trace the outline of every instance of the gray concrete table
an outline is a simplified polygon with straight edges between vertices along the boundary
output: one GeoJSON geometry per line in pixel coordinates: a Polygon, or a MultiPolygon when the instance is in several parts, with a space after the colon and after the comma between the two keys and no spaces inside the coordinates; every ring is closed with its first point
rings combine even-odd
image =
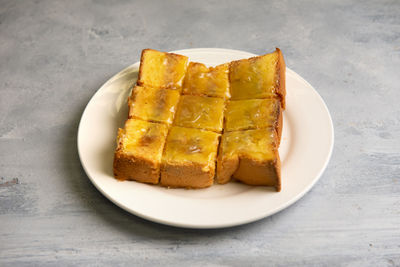
{"type": "Polygon", "coordinates": [[[294,265],[323,266],[400,266],[400,1],[345,1],[329,2],[312,0],[301,3],[297,1],[159,1],[4,1],[0,2],[0,266],[49,265],[186,265],[190,262],[191,266],[252,265],[290,266],[294,265]],[[284,51],[287,65],[311,83],[325,100],[332,114],[335,130],[335,146],[331,162],[319,182],[304,198],[289,208],[269,218],[243,226],[219,230],[186,230],[155,224],[129,214],[111,203],[94,188],[81,167],[76,148],[77,127],[85,105],[102,83],[115,73],[139,59],[140,50],[149,47],[166,51],[196,47],[216,47],[238,49],[260,54],[272,50],[277,46],[284,51]]]}

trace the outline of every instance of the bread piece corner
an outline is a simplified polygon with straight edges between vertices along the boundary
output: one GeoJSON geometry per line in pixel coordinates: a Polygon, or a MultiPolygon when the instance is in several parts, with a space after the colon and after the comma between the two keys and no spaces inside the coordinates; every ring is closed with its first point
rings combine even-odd
{"type": "Polygon", "coordinates": [[[221,184],[227,183],[233,178],[246,184],[255,185],[274,186],[278,192],[281,190],[281,184],[280,161],[277,144],[277,135],[275,129],[259,129],[253,130],[229,132],[223,133],[217,163],[217,182],[221,184]]]}
{"type": "Polygon", "coordinates": [[[149,122],[133,119],[127,119],[124,129],[119,129],[117,140],[117,148],[114,155],[113,169],[115,178],[119,180],[133,180],[146,183],[156,184],[159,182],[161,158],[164,145],[168,129],[166,125],[162,124],[149,122]]]}

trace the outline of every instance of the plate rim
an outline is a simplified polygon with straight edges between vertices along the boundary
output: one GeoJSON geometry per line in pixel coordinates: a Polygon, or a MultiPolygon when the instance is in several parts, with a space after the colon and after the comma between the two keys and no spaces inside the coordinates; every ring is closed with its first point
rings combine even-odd
{"type": "MultiPolygon", "coordinates": [[[[119,202],[105,192],[90,174],[82,159],[82,152],[80,148],[80,136],[83,120],[86,112],[90,104],[95,100],[100,91],[121,74],[132,68],[139,66],[140,61],[131,64],[114,74],[101,85],[92,96],[86,105],[82,113],[79,123],[77,133],[77,148],[80,161],[85,173],[91,182],[101,193],[104,196],[110,201],[122,209],[136,216],[157,223],[181,228],[198,229],[216,229],[232,227],[252,223],[273,215],[285,209],[295,203],[311,190],[311,189],[319,180],[329,164],[333,151],[335,139],[334,136],[334,130],[332,118],[328,108],[324,100],[314,87],[301,76],[286,66],[286,72],[289,72],[311,89],[320,102],[327,116],[330,136],[329,143],[330,143],[329,150],[324,162],[317,175],[313,178],[312,182],[308,183],[301,192],[294,197],[269,212],[263,213],[258,216],[254,216],[248,219],[228,223],[218,224],[196,224],[173,222],[138,212],[119,202]]],[[[257,56],[257,55],[246,51],[240,50],[220,48],[191,48],[169,51],[172,53],[181,53],[204,52],[210,53],[215,52],[222,53],[226,52],[233,53],[244,53],[253,56],[257,56]]]]}

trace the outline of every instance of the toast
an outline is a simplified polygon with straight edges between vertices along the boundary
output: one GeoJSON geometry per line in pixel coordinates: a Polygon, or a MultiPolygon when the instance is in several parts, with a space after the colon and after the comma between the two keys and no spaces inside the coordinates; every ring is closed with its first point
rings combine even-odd
{"type": "Polygon", "coordinates": [[[199,96],[183,95],[178,105],[178,106],[173,125],[177,126],[207,130],[216,132],[221,133],[223,126],[224,112],[225,104],[224,99],[220,98],[199,96]]]}
{"type": "Polygon", "coordinates": [[[282,131],[282,110],[280,100],[273,98],[271,99],[254,99],[230,101],[227,105],[225,113],[225,120],[224,131],[229,132],[233,131],[255,129],[272,128],[276,130],[279,143],[282,131]]]}
{"type": "Polygon", "coordinates": [[[190,62],[187,69],[187,73],[184,80],[183,87],[183,94],[188,95],[196,95],[213,97],[226,98],[230,98],[229,85],[229,64],[223,64],[213,67],[207,68],[203,63],[190,62]]]}
{"type": "Polygon", "coordinates": [[[285,83],[285,70],[286,68],[282,53],[280,49],[276,47],[276,51],[272,53],[247,59],[244,59],[231,62],[229,74],[231,95],[232,100],[264,98],[278,98],[281,102],[282,108],[285,109],[285,98],[286,94],[285,83]]]}
{"type": "Polygon", "coordinates": [[[278,152],[277,139],[277,135],[275,130],[270,128],[242,131],[226,132],[223,134],[219,150],[217,164],[217,183],[224,184],[229,182],[232,177],[246,184],[255,185],[274,186],[278,192],[281,189],[280,160],[278,152]]]}
{"type": "Polygon", "coordinates": [[[137,84],[143,86],[148,86],[158,88],[175,89],[180,91],[182,86],[183,80],[186,73],[188,58],[185,56],[172,53],[160,52],[155,50],[149,49],[145,49],[142,51],[137,84]]]}
{"type": "Polygon", "coordinates": [[[124,129],[119,129],[117,140],[117,148],[114,157],[113,169],[115,178],[119,180],[134,180],[139,182],[156,184],[159,182],[161,158],[168,130],[168,128],[165,124],[155,123],[134,119],[127,119],[124,129]]]}
{"type": "Polygon", "coordinates": [[[120,180],[133,180],[146,183],[159,184],[166,187],[203,188],[211,186],[215,181],[221,184],[229,182],[232,178],[249,185],[275,186],[277,192],[281,190],[280,160],[278,150],[282,133],[282,113],[285,108],[285,64],[281,51],[277,48],[275,52],[260,56],[235,61],[213,67],[208,67],[201,63],[189,62],[185,56],[148,49],[143,50],[140,63],[138,80],[128,100],[129,106],[129,118],[126,122],[124,129],[119,129],[114,160],[114,177],[120,180]]]}
{"type": "Polygon", "coordinates": [[[179,101],[180,96],[179,92],[175,90],[154,88],[145,86],[135,86],[132,91],[130,98],[128,99],[129,111],[129,118],[136,118],[152,122],[158,122],[162,123],[171,124],[173,120],[177,105],[179,101]]]}
{"type": "Polygon", "coordinates": [[[161,185],[169,187],[202,188],[211,186],[214,182],[215,168],[215,164],[217,153],[219,139],[220,135],[216,133],[197,129],[178,127],[172,127],[169,132],[166,143],[164,153],[162,158],[161,179],[160,181],[161,185]]]}

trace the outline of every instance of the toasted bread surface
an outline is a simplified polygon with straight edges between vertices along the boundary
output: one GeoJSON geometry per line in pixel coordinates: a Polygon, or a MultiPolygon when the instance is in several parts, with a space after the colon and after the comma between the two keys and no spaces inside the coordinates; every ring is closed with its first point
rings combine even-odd
{"type": "Polygon", "coordinates": [[[167,126],[163,124],[155,123],[134,119],[127,119],[124,129],[119,129],[117,141],[118,146],[115,153],[114,160],[114,174],[117,179],[122,180],[133,180],[150,183],[158,183],[160,174],[160,166],[162,154],[168,130],[167,126]]]}
{"type": "Polygon", "coordinates": [[[186,73],[188,59],[186,56],[170,53],[162,52],[150,49],[144,49],[142,52],[140,68],[139,69],[139,74],[137,83],[142,86],[144,85],[159,88],[164,88],[181,90],[184,77],[186,73]]]}
{"type": "Polygon", "coordinates": [[[234,131],[252,129],[258,129],[271,127],[275,129],[278,125],[278,120],[281,112],[280,103],[278,99],[273,98],[271,99],[254,99],[242,100],[230,101],[227,105],[225,113],[225,120],[224,131],[234,131]]]}
{"type": "Polygon", "coordinates": [[[183,94],[190,95],[197,95],[215,97],[226,98],[230,98],[229,85],[229,64],[224,64],[213,67],[207,68],[203,63],[190,62],[188,66],[187,73],[183,85],[183,94]]]}
{"type": "Polygon", "coordinates": [[[183,95],[180,100],[175,118],[173,124],[177,126],[207,130],[218,132],[221,132],[223,127],[224,112],[225,104],[224,99],[220,98],[199,96],[183,95]]]}
{"type": "Polygon", "coordinates": [[[168,135],[162,160],[161,184],[165,186],[176,187],[198,188],[208,186],[212,184],[215,171],[215,164],[217,153],[219,139],[220,135],[214,132],[174,126],[170,130],[168,135]]]}
{"type": "Polygon", "coordinates": [[[280,99],[283,108],[285,108],[285,97],[286,93],[285,86],[285,64],[281,50],[277,48],[275,52],[260,56],[253,57],[248,59],[244,59],[231,62],[229,75],[231,98],[233,100],[263,98],[272,98],[276,97],[280,99]]]}
{"type": "Polygon", "coordinates": [[[177,106],[180,96],[179,92],[175,90],[155,88],[151,87],[143,86],[135,86],[133,90],[132,89],[132,94],[128,101],[129,103],[129,118],[137,118],[148,121],[153,122],[159,122],[168,124],[172,123],[177,106]]]}

